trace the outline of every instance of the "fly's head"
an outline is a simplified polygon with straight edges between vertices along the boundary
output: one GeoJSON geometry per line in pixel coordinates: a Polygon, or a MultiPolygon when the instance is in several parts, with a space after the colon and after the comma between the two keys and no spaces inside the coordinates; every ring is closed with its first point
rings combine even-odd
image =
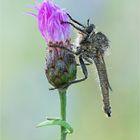
{"type": "Polygon", "coordinates": [[[86,26],[80,23],[74,19],[67,13],[67,14],[69,18],[72,22],[66,21],[61,21],[61,24],[70,24],[71,25],[81,33],[79,34],[84,34],[88,36],[89,35],[93,32],[94,32],[95,26],[94,24],[90,24],[89,18],[87,21],[87,25],[86,26]]]}
{"type": "Polygon", "coordinates": [[[101,32],[97,32],[96,34],[95,30],[95,26],[94,24],[90,24],[88,19],[87,24],[87,26],[86,26],[84,31],[86,32],[86,36],[85,39],[83,39],[82,43],[90,43],[91,46],[93,46],[92,49],[94,48],[95,50],[101,54],[104,54],[108,48],[109,46],[109,41],[106,35],[101,32]]]}
{"type": "Polygon", "coordinates": [[[89,20],[87,20],[87,26],[84,26],[81,33],[81,30],[80,33],[82,35],[81,39],[82,38],[80,42],[79,43],[80,45],[89,46],[90,46],[93,41],[93,37],[95,36],[95,25],[93,24],[89,24],[89,20]]]}
{"type": "Polygon", "coordinates": [[[95,25],[93,24],[89,24],[89,20],[88,19],[87,27],[85,27],[85,32],[90,35],[95,29],[95,25]]]}

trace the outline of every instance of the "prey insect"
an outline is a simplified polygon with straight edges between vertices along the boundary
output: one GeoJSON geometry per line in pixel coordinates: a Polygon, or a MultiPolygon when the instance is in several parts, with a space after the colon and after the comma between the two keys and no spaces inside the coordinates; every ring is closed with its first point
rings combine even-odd
{"type": "MultiPolygon", "coordinates": [[[[74,54],[79,56],[79,60],[84,76],[84,78],[77,80],[71,82],[64,86],[64,88],[69,86],[69,85],[83,81],[87,79],[88,77],[88,72],[86,67],[85,62],[92,64],[94,63],[96,67],[98,73],[100,84],[101,89],[103,98],[104,108],[105,113],[110,117],[111,117],[111,110],[109,96],[109,90],[112,90],[108,79],[106,67],[104,59],[104,55],[106,51],[109,47],[109,41],[107,37],[103,33],[99,32],[95,32],[95,26],[94,24],[90,24],[89,19],[87,20],[87,24],[86,26],[82,24],[75,20],[68,14],[69,17],[72,22],[64,21],[62,21],[62,24],[69,24],[79,31],[80,38],[79,39],[79,44],[75,52],[72,51],[67,49],[69,51],[74,54]],[[78,25],[75,25],[76,24],[78,25]]],[[[65,47],[61,46],[58,48],[66,49],[65,47]]]]}

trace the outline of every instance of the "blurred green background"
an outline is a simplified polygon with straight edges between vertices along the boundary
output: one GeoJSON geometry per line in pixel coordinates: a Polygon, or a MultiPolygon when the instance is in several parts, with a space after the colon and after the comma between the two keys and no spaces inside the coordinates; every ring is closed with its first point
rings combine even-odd
{"type": "MultiPolygon", "coordinates": [[[[59,0],[53,0],[62,7],[66,8],[71,15],[80,22],[85,23],[89,17],[96,26],[98,31],[104,32],[110,38],[110,55],[105,57],[109,78],[113,91],[110,95],[113,115],[110,119],[106,117],[102,109],[102,103],[101,94],[97,80],[97,75],[93,66],[88,66],[89,74],[89,78],[84,82],[71,86],[68,91],[68,99],[67,112],[68,120],[74,128],[74,133],[68,136],[68,140],[140,140],[140,128],[139,87],[138,87],[140,75],[139,76],[140,65],[139,61],[140,33],[140,26],[139,15],[140,11],[139,4],[140,6],[139,0],[119,0],[115,1],[111,0],[59,0]]],[[[59,99],[57,91],[49,91],[48,88],[52,87],[48,83],[44,73],[46,45],[38,30],[36,19],[25,14],[25,12],[31,11],[30,5],[34,3],[34,1],[14,0],[0,0],[0,140],[59,140],[60,128],[56,126],[52,127],[38,128],[34,127],[40,122],[43,121],[46,116],[52,117],[59,116],[59,99]]],[[[81,70],[78,68],[78,77],[82,76],[81,70]]],[[[75,30],[73,33],[73,40],[76,36],[75,30]]]]}

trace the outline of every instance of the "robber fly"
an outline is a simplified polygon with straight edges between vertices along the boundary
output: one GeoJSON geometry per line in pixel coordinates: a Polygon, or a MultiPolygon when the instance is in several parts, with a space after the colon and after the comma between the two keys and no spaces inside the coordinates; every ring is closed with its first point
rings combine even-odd
{"type": "Polygon", "coordinates": [[[60,48],[65,49],[79,56],[79,60],[84,76],[84,78],[77,80],[73,81],[69,83],[64,87],[67,87],[72,84],[80,82],[86,80],[88,77],[88,73],[85,62],[87,62],[91,64],[94,63],[97,69],[98,74],[103,98],[104,108],[105,113],[109,116],[107,117],[111,117],[111,110],[109,96],[109,90],[112,90],[110,86],[107,74],[105,62],[103,57],[105,53],[109,46],[109,41],[107,37],[103,33],[99,32],[96,33],[95,30],[95,25],[89,23],[89,18],[87,21],[87,26],[82,25],[82,24],[75,20],[68,14],[67,14],[72,22],[64,21],[60,22],[63,24],[69,24],[79,31],[80,38],[78,47],[76,48],[76,52],[71,51],[66,48],[60,46],[60,48]],[[75,25],[76,24],[78,25],[75,25]]]}

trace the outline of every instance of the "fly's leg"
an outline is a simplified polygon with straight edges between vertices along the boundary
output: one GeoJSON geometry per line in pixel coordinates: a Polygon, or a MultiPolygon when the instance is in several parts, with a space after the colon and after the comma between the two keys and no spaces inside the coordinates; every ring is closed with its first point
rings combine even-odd
{"type": "MultiPolygon", "coordinates": [[[[54,48],[58,48],[66,50],[71,53],[75,55],[79,55],[81,52],[81,48],[79,47],[80,48],[76,50],[76,52],[73,51],[63,46],[48,46],[54,48]]],[[[72,45],[72,44],[71,43],[71,45],[72,45]]]]}
{"type": "MultiPolygon", "coordinates": [[[[85,65],[88,66],[94,63],[88,58],[87,57],[83,57],[83,58],[87,63],[84,62],[85,65]]],[[[80,64],[76,64],[78,66],[82,66],[80,64]]]]}
{"type": "MultiPolygon", "coordinates": [[[[91,63],[85,63],[86,67],[87,66],[91,65],[91,63]]],[[[82,66],[80,64],[76,64],[76,66],[82,66]]]]}
{"type": "Polygon", "coordinates": [[[80,28],[76,26],[72,23],[67,21],[61,21],[61,24],[69,24],[79,31],[83,33],[87,34],[87,32],[80,28]]]}
{"type": "Polygon", "coordinates": [[[70,82],[69,85],[76,83],[82,82],[83,81],[87,79],[88,77],[88,72],[85,64],[83,60],[82,55],[79,56],[79,61],[82,69],[83,75],[84,73],[84,78],[70,82]]]}
{"type": "MultiPolygon", "coordinates": [[[[83,75],[84,73],[84,78],[70,82],[67,84],[61,87],[59,87],[63,89],[68,87],[73,84],[81,82],[87,79],[88,78],[88,74],[86,66],[83,60],[82,55],[79,56],[79,61],[82,69],[83,75]]],[[[52,88],[49,90],[53,90],[57,89],[57,88],[52,88]]],[[[59,89],[59,88],[58,88],[58,89],[59,89]]]]}
{"type": "Polygon", "coordinates": [[[70,14],[67,13],[67,14],[70,19],[71,20],[75,23],[78,24],[78,25],[83,27],[84,28],[86,27],[71,17],[70,14]]]}
{"type": "Polygon", "coordinates": [[[90,43],[91,42],[93,41],[91,40],[95,34],[94,28],[91,33],[89,35],[87,39],[90,43]]]}
{"type": "Polygon", "coordinates": [[[89,64],[93,64],[93,63],[88,57],[84,57],[84,60],[88,62],[89,64]]]}
{"type": "Polygon", "coordinates": [[[54,48],[58,48],[66,50],[71,53],[73,54],[77,54],[75,52],[63,46],[50,46],[48,47],[54,48]]]}

